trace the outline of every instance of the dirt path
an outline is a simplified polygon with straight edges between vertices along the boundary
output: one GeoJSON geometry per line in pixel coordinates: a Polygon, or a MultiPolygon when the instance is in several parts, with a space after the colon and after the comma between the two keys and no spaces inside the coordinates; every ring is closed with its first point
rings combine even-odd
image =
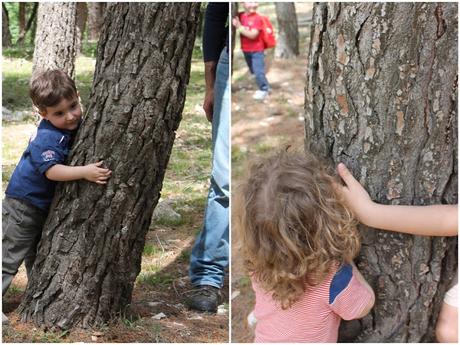
{"type": "MultiPolygon", "coordinates": [[[[254,78],[249,74],[243,57],[240,51],[235,51],[233,71],[232,98],[232,191],[236,190],[238,183],[244,175],[245,168],[254,158],[273,153],[289,145],[300,150],[303,146],[304,130],[304,96],[305,78],[309,32],[308,23],[311,16],[311,3],[296,4],[298,22],[306,24],[299,28],[300,38],[301,55],[295,59],[287,60],[273,60],[273,51],[267,52],[266,60],[268,67],[267,78],[272,86],[272,92],[268,98],[262,102],[253,101],[252,96],[257,88],[254,78]]],[[[232,313],[231,336],[232,342],[253,342],[253,332],[247,325],[246,318],[254,305],[254,294],[252,290],[250,280],[243,268],[241,256],[238,251],[236,237],[232,236],[232,313]]],[[[267,5],[261,8],[261,12],[269,16],[273,24],[274,8],[267,5]]]]}

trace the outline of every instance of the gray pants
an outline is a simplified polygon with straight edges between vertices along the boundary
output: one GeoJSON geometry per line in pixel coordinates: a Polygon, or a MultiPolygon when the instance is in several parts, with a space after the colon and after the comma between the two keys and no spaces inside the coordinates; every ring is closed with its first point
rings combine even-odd
{"type": "Polygon", "coordinates": [[[47,216],[46,212],[28,203],[21,200],[5,197],[2,206],[2,297],[6,293],[22,262],[25,261],[28,278],[29,278],[36,255],[37,245],[41,237],[42,229],[47,216]]]}

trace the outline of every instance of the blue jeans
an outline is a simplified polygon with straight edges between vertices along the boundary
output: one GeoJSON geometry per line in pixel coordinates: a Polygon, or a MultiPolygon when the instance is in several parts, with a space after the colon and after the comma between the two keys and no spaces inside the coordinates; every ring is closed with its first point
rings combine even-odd
{"type": "Polygon", "coordinates": [[[244,52],[244,56],[247,64],[251,73],[255,75],[256,81],[258,86],[260,90],[266,91],[270,91],[270,86],[267,79],[265,75],[265,60],[264,62],[265,55],[263,51],[259,52],[244,52]]]}
{"type": "Polygon", "coordinates": [[[214,106],[212,124],[212,148],[213,154],[212,161],[211,184],[208,196],[203,228],[197,238],[191,253],[189,275],[193,285],[208,285],[219,288],[223,286],[225,269],[228,265],[229,251],[228,241],[229,235],[229,126],[230,100],[229,77],[229,66],[228,53],[225,48],[221,54],[217,67],[214,91],[214,106]]]}

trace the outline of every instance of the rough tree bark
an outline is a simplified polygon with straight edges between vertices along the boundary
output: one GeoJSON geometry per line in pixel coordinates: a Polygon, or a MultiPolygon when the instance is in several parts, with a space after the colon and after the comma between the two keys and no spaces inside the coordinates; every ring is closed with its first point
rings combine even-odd
{"type": "Polygon", "coordinates": [[[275,59],[288,59],[293,58],[299,55],[299,39],[297,19],[295,8],[295,4],[292,2],[275,2],[275,6],[278,25],[278,31],[277,44],[275,48],[275,59]]]}
{"type": "Polygon", "coordinates": [[[44,229],[32,275],[19,309],[23,320],[33,320],[37,325],[55,326],[64,329],[77,325],[87,327],[104,323],[130,304],[134,282],[140,270],[142,253],[153,210],[158,201],[166,167],[183,109],[199,12],[200,3],[110,3],[108,8],[98,47],[96,69],[89,106],[68,161],[70,165],[82,165],[101,160],[112,170],[112,176],[106,187],[83,181],[59,184],[44,229]]]}
{"type": "Polygon", "coordinates": [[[87,2],[77,2],[76,17],[76,56],[78,56],[81,50],[83,41],[83,35],[85,31],[88,14],[87,2]]]}
{"type": "Polygon", "coordinates": [[[11,34],[9,28],[9,18],[8,11],[4,3],[2,3],[2,47],[7,47],[11,46],[12,42],[11,41],[11,34]]]}
{"type": "MultiPolygon", "coordinates": [[[[457,160],[457,3],[322,3],[315,6],[306,86],[306,147],[336,164],[341,161],[346,163],[377,202],[389,204],[421,205],[442,203],[457,204],[458,169],[457,160]]],[[[434,238],[405,235],[361,227],[363,243],[358,265],[376,292],[376,304],[370,315],[359,321],[345,324],[341,331],[341,339],[347,341],[376,342],[418,342],[434,340],[434,329],[443,296],[457,266],[457,238],[434,238]]]]}
{"type": "Polygon", "coordinates": [[[38,24],[35,42],[35,46],[33,62],[33,74],[43,70],[58,68],[63,70],[69,75],[73,77],[76,52],[76,2],[58,3],[43,3],[39,3],[38,14],[38,24]]]}
{"type": "Polygon", "coordinates": [[[104,16],[106,3],[98,2],[88,2],[88,40],[94,42],[98,40],[102,25],[104,16]]]}

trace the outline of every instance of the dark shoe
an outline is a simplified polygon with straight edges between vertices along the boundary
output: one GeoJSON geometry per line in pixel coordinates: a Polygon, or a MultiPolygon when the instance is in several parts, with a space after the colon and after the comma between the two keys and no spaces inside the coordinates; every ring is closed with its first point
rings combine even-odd
{"type": "Polygon", "coordinates": [[[193,310],[216,313],[219,304],[221,299],[220,289],[207,285],[202,285],[191,291],[190,291],[187,302],[189,308],[193,310]]]}

